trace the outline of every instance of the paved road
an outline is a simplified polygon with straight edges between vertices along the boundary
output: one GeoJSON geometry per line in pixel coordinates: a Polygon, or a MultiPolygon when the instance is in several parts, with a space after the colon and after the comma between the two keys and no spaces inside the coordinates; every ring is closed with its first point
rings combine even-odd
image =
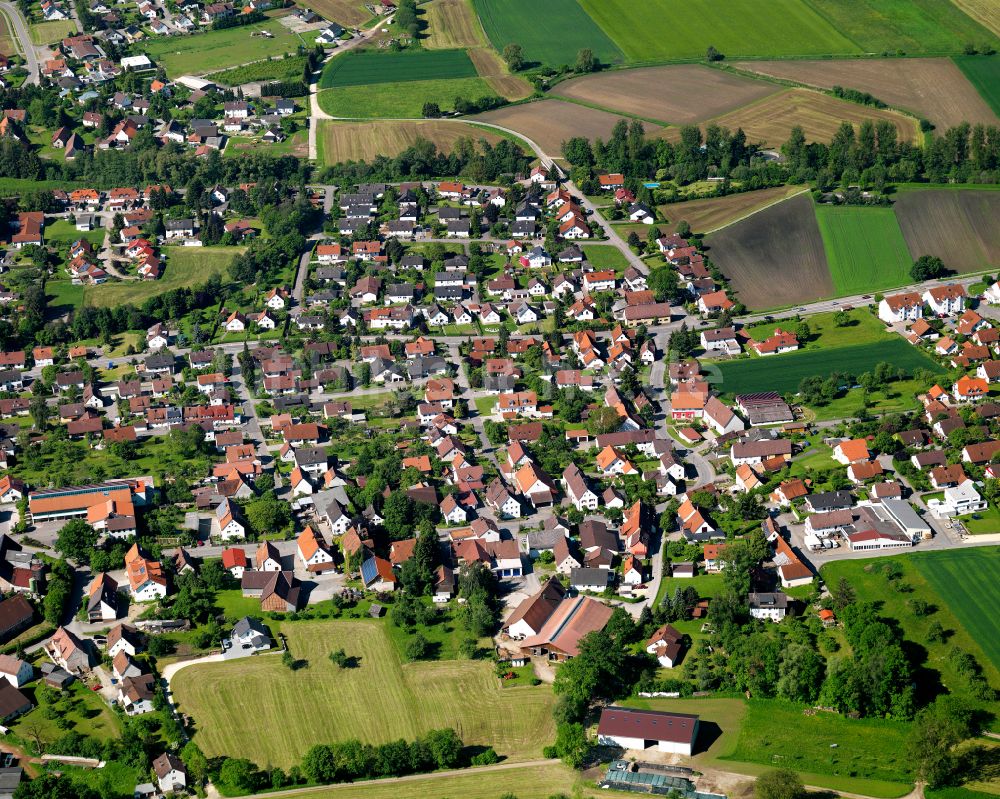
{"type": "MultiPolygon", "coordinates": [[[[847,306],[864,306],[874,302],[873,295],[855,295],[836,299],[826,299],[779,311],[753,314],[741,317],[734,320],[745,325],[749,325],[768,319],[783,319],[792,317],[840,310],[847,306]]],[[[922,292],[927,289],[947,283],[952,283],[968,286],[981,281],[983,276],[964,276],[939,280],[933,280],[902,287],[884,293],[893,294],[907,292],[922,292]]]]}
{"type": "Polygon", "coordinates": [[[37,52],[32,42],[26,21],[19,8],[14,3],[3,1],[0,5],[0,9],[12,23],[13,32],[18,43],[21,53],[25,59],[28,76],[24,84],[38,84],[40,80],[40,70],[37,52]]]}
{"type": "Polygon", "coordinates": [[[366,42],[392,21],[392,15],[382,20],[378,20],[372,27],[350,40],[341,44],[327,56],[320,68],[313,75],[310,84],[310,112],[308,146],[308,156],[310,160],[317,161],[318,153],[317,137],[319,120],[332,118],[321,109],[317,100],[319,79],[324,65],[332,58],[349,51],[366,42]]]}

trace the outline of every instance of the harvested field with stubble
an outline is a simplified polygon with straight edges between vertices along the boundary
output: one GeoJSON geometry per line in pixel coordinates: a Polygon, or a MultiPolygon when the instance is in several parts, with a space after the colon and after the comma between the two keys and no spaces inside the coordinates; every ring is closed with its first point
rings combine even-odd
{"type": "Polygon", "coordinates": [[[533,87],[524,79],[510,73],[500,56],[488,46],[475,49],[469,49],[468,54],[478,73],[490,86],[496,93],[510,100],[520,100],[532,95],[533,87]]]}
{"type": "Polygon", "coordinates": [[[481,26],[472,9],[469,0],[432,0],[423,7],[427,23],[427,37],[423,42],[423,46],[429,49],[472,48],[486,45],[481,26]]]}
{"type": "MultiPolygon", "coordinates": [[[[491,111],[471,118],[500,125],[522,133],[540,146],[545,153],[552,157],[561,157],[561,144],[574,136],[581,136],[592,140],[598,137],[605,139],[609,137],[614,126],[622,117],[614,114],[559,100],[547,99],[540,101],[491,111]]],[[[646,124],[646,133],[652,135],[661,129],[654,125],[646,124]]]]}
{"type": "Polygon", "coordinates": [[[703,119],[723,114],[780,91],[781,87],[771,83],[751,79],[699,65],[667,66],[613,71],[572,79],[555,87],[551,94],[620,112],[677,125],[694,124],[703,119]]]}
{"type": "MultiPolygon", "coordinates": [[[[917,141],[918,129],[916,120],[894,111],[868,107],[846,101],[809,89],[791,88],[707,121],[732,130],[742,128],[751,142],[760,142],[769,147],[779,148],[788,138],[793,127],[797,125],[803,128],[807,141],[829,142],[842,122],[847,121],[857,127],[864,120],[889,120],[896,127],[900,141],[917,141]]],[[[679,140],[680,132],[678,128],[667,128],[664,135],[672,141],[679,140]]]]}
{"type": "Polygon", "coordinates": [[[809,61],[767,61],[734,63],[736,68],[825,89],[840,86],[867,92],[891,106],[902,109],[927,119],[940,128],[953,126],[965,121],[970,123],[997,124],[997,116],[950,58],[928,58],[924,59],[860,59],[809,61]]]}
{"type": "Polygon", "coordinates": [[[710,233],[735,222],[770,205],[802,192],[803,188],[799,186],[782,186],[772,188],[734,194],[716,198],[692,200],[658,206],[657,210],[667,222],[665,226],[671,231],[676,231],[677,224],[682,221],[686,221],[695,233],[710,233]]]}
{"type": "Polygon", "coordinates": [[[980,23],[994,34],[1000,38],[1000,5],[993,0],[952,0],[956,5],[973,19],[980,23]]]}
{"type": "MultiPolygon", "coordinates": [[[[282,664],[280,655],[266,655],[226,662],[195,665],[178,671],[171,684],[179,710],[195,718],[195,739],[208,757],[223,755],[246,757],[257,763],[286,768],[297,764],[312,744],[356,738],[368,743],[381,743],[403,738],[410,741],[434,728],[453,727],[467,745],[492,746],[509,761],[537,758],[555,734],[552,716],[553,695],[550,686],[501,687],[490,662],[459,660],[402,664],[382,621],[283,622],[280,627],[294,656],[308,665],[293,672],[282,664]],[[360,661],[357,668],[341,669],[329,662],[329,652],[341,648],[360,661]]],[[[272,632],[277,633],[278,623],[271,622],[272,632]]]]}
{"type": "Polygon", "coordinates": [[[370,161],[380,155],[392,158],[422,138],[431,141],[443,152],[450,152],[456,141],[463,137],[470,137],[477,141],[484,138],[492,144],[498,143],[502,137],[490,130],[458,122],[448,122],[435,120],[417,121],[395,121],[354,123],[320,120],[319,143],[320,162],[329,165],[354,160],[370,161]]]}
{"type": "Polygon", "coordinates": [[[793,305],[833,295],[834,290],[811,197],[801,195],[765,209],[749,218],[731,225],[705,239],[712,260],[729,280],[739,300],[751,310],[762,310],[793,305]]]}
{"type": "Polygon", "coordinates": [[[971,189],[915,189],[901,191],[894,208],[911,256],[915,259],[924,254],[940,257],[948,268],[957,272],[972,272],[1000,266],[1000,191],[971,189]]]}

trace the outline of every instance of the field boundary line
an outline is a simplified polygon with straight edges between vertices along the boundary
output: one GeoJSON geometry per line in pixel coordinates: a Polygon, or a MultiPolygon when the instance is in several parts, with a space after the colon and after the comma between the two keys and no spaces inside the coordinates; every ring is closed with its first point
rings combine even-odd
{"type": "Polygon", "coordinates": [[[643,117],[632,113],[617,110],[594,103],[549,92],[545,95],[544,99],[553,99],[571,103],[594,110],[600,111],[614,115],[646,122],[664,127],[681,127],[678,124],[650,117],[643,117]]]}
{"type": "MultiPolygon", "coordinates": [[[[732,225],[743,221],[778,204],[792,199],[810,190],[807,185],[799,190],[785,197],[776,199],[769,202],[764,205],[726,223],[710,230],[702,231],[705,235],[717,232],[732,225]]],[[[669,204],[665,207],[670,208],[669,204]]]]}

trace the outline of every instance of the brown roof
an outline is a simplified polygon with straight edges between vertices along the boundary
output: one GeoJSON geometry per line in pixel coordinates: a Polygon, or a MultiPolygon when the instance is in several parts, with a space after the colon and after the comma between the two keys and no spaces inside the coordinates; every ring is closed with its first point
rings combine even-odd
{"type": "Polygon", "coordinates": [[[681,714],[617,707],[611,706],[602,711],[598,729],[598,736],[611,736],[681,743],[693,743],[696,735],[698,715],[681,714]]]}
{"type": "Polygon", "coordinates": [[[509,627],[523,619],[534,632],[539,632],[558,607],[565,596],[565,587],[553,576],[535,595],[521,602],[507,621],[505,626],[509,627]]]}
{"type": "Polygon", "coordinates": [[[588,597],[578,596],[564,599],[545,623],[541,631],[536,635],[525,640],[523,644],[525,648],[540,646],[556,650],[570,656],[579,655],[579,642],[587,634],[604,628],[614,612],[611,607],[588,597]]]}

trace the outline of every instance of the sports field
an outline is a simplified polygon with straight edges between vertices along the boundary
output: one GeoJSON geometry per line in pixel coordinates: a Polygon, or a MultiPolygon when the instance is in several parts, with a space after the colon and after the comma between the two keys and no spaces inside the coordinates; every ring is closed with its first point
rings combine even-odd
{"type": "Polygon", "coordinates": [[[704,58],[707,46],[711,45],[730,58],[738,56],[793,56],[860,53],[862,49],[801,0],[728,0],[722,4],[714,0],[650,0],[642,4],[628,0],[580,0],[582,7],[623,51],[629,61],[638,62],[651,60],[704,58]]]}
{"type": "Polygon", "coordinates": [[[672,65],[668,66],[611,71],[575,78],[557,85],[551,94],[610,110],[676,125],[693,124],[705,119],[723,114],[780,91],[781,87],[766,81],[755,80],[699,65],[672,65]]]}
{"type": "MultiPolygon", "coordinates": [[[[709,120],[730,130],[743,129],[749,141],[763,143],[770,147],[777,148],[787,141],[793,126],[801,126],[808,141],[829,142],[842,122],[846,121],[857,127],[865,120],[887,120],[895,126],[900,141],[916,142],[919,133],[916,120],[895,111],[864,106],[812,90],[801,88],[788,88],[709,120]]],[[[679,140],[680,128],[669,128],[663,133],[671,141],[679,140]]]]}
{"type": "Polygon", "coordinates": [[[934,360],[902,339],[898,338],[889,341],[802,351],[764,358],[755,358],[718,363],[722,381],[716,387],[726,394],[738,394],[771,391],[782,393],[796,393],[803,377],[827,376],[833,372],[844,373],[856,376],[872,371],[879,362],[887,362],[910,373],[923,369],[936,373],[944,371],[934,360]]]}
{"type": "Polygon", "coordinates": [[[315,38],[315,30],[300,37],[276,19],[269,19],[259,24],[205,32],[192,35],[151,39],[143,43],[143,52],[158,65],[165,69],[169,77],[192,73],[202,74],[214,72],[255,61],[294,52],[299,45],[311,45],[315,38]],[[271,38],[251,35],[256,31],[267,31],[273,34],[271,38]]]}
{"type": "Polygon", "coordinates": [[[517,43],[522,46],[527,65],[534,63],[558,66],[566,64],[572,66],[580,49],[589,48],[604,63],[621,63],[624,59],[622,51],[583,9],[577,0],[547,0],[543,4],[532,0],[473,0],[475,9],[481,20],[487,36],[497,51],[502,53],[508,43],[517,43]]]}
{"type": "Polygon", "coordinates": [[[904,285],[910,280],[909,272],[913,262],[892,208],[877,208],[819,205],[815,210],[835,291],[841,295],[860,294],[904,285]]]}
{"type": "Polygon", "coordinates": [[[333,117],[348,118],[421,118],[425,102],[437,103],[442,111],[453,111],[455,98],[460,97],[473,101],[485,96],[495,96],[495,92],[484,79],[476,77],[453,79],[415,81],[359,86],[349,86],[321,91],[318,96],[321,108],[333,117]]]}
{"type": "Polygon", "coordinates": [[[973,85],[986,103],[990,106],[996,115],[1000,117],[1000,56],[958,56],[953,59],[959,68],[973,85]]]}
{"type": "MultiPolygon", "coordinates": [[[[867,92],[887,104],[927,119],[940,128],[944,128],[966,122],[970,123],[997,124],[997,116],[955,62],[948,58],[910,58],[906,59],[871,59],[751,61],[735,63],[733,67],[829,90],[837,85],[867,92]]],[[[1000,71],[1000,60],[972,57],[968,63],[977,69],[994,61],[1000,71]]],[[[1000,84],[1000,74],[996,74],[994,85],[1000,84]]],[[[999,88],[997,100],[1000,104],[999,88]]]]}
{"type": "Polygon", "coordinates": [[[995,611],[1000,603],[1000,548],[977,548],[936,553],[931,556],[915,558],[914,562],[921,573],[942,598],[961,623],[982,648],[996,668],[1000,670],[1000,622],[995,611]]]}
{"type": "Polygon", "coordinates": [[[392,158],[421,139],[433,142],[440,152],[449,153],[460,138],[468,137],[477,142],[483,138],[494,145],[501,139],[500,135],[488,129],[458,122],[447,122],[438,120],[386,122],[335,122],[321,119],[318,138],[320,163],[329,165],[354,160],[371,160],[380,155],[392,158]]]}
{"type": "Polygon", "coordinates": [[[259,764],[288,767],[298,762],[311,744],[355,738],[372,743],[414,738],[434,728],[453,727],[468,745],[493,745],[500,755],[511,760],[537,758],[554,737],[553,694],[548,686],[501,687],[489,662],[457,660],[403,664],[381,621],[327,621],[283,623],[280,627],[294,656],[309,665],[294,672],[283,666],[279,655],[267,655],[230,662],[193,666],[178,672],[171,685],[181,712],[194,716],[195,739],[208,756],[226,754],[247,757],[259,764]],[[329,652],[342,647],[361,662],[357,668],[341,670],[328,661],[329,652]]]}
{"type": "Polygon", "coordinates": [[[833,295],[834,290],[811,198],[804,194],[764,209],[744,220],[728,226],[705,238],[710,257],[730,281],[740,301],[750,309],[759,310],[788,306],[833,295]]]}
{"type": "Polygon", "coordinates": [[[894,209],[911,256],[915,259],[926,254],[940,257],[948,268],[957,272],[972,272],[1000,266],[1000,225],[996,224],[1000,216],[1000,191],[973,189],[908,189],[900,190],[894,209]]]}
{"type": "Polygon", "coordinates": [[[214,274],[224,274],[227,267],[245,249],[241,247],[191,247],[174,246],[161,249],[164,260],[163,276],[154,282],[141,280],[113,282],[84,287],[84,305],[99,307],[112,307],[124,304],[140,304],[150,297],[178,288],[195,286],[203,283],[214,274]]]}
{"type": "Polygon", "coordinates": [[[949,55],[961,53],[966,43],[990,43],[995,47],[1000,46],[1000,40],[948,0],[807,0],[810,4],[838,30],[867,53],[895,53],[899,50],[908,55],[929,54],[949,55]]]}
{"type": "Polygon", "coordinates": [[[344,56],[330,60],[324,69],[320,81],[320,88],[348,87],[364,85],[464,78],[477,76],[476,69],[465,50],[423,50],[417,49],[392,53],[373,50],[353,51],[344,56]]]}
{"type": "Polygon", "coordinates": [[[670,230],[675,231],[678,223],[685,221],[695,233],[710,233],[744,218],[766,207],[803,191],[801,186],[782,186],[728,195],[716,198],[700,199],[657,206],[658,213],[665,219],[670,230]]]}

